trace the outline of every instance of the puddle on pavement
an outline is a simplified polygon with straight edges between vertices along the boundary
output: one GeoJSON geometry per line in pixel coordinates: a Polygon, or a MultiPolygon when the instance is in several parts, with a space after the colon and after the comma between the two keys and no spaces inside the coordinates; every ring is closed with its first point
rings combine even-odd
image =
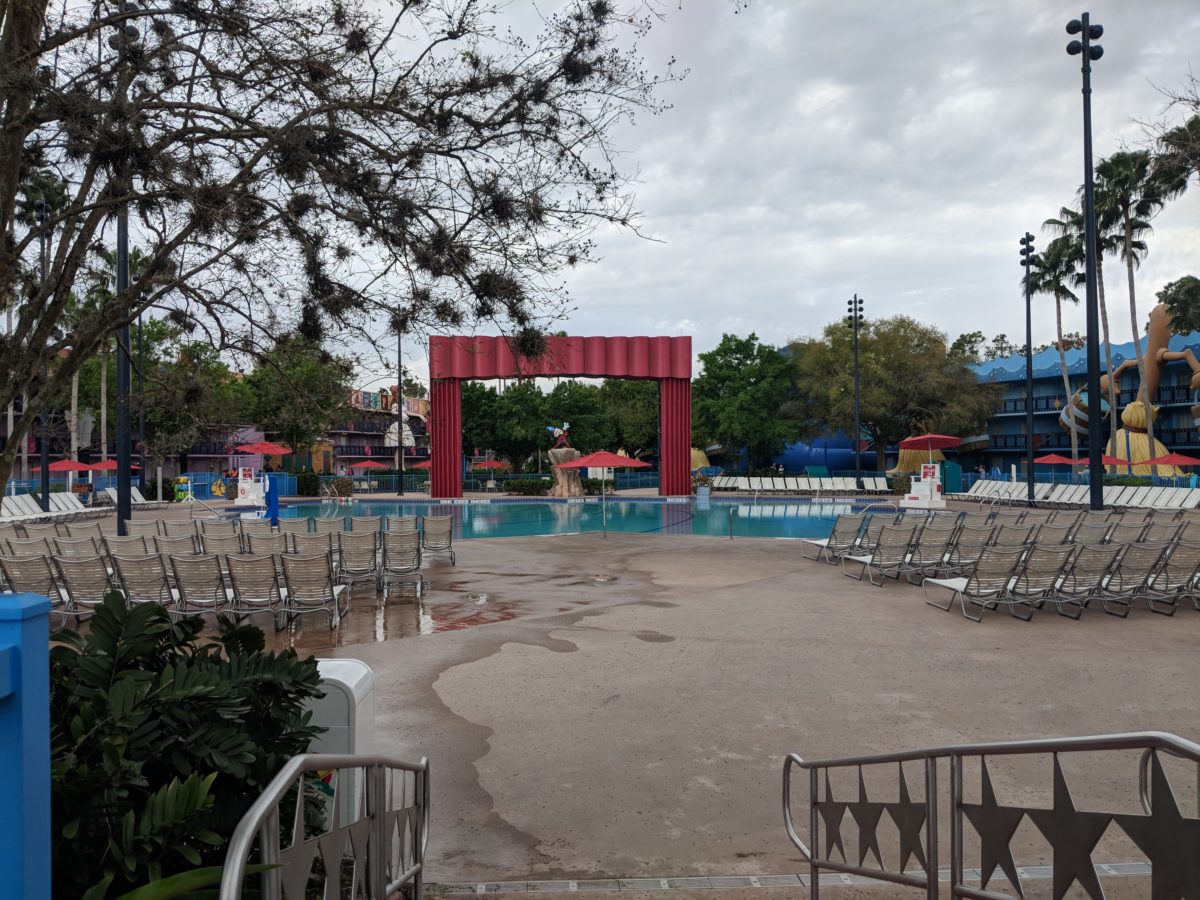
{"type": "MultiPolygon", "coordinates": [[[[320,654],[331,649],[468,629],[473,627],[509,621],[536,611],[532,600],[510,599],[479,590],[466,581],[434,582],[425,581],[419,596],[413,584],[392,586],[386,605],[370,588],[359,586],[352,592],[349,611],[342,618],[338,628],[330,631],[327,618],[321,615],[306,616],[292,622],[283,631],[275,633],[264,615],[256,623],[266,631],[269,646],[277,648],[294,647],[300,655],[320,654]]],[[[570,611],[591,604],[590,600],[570,600],[568,606],[557,606],[557,611],[570,611]]],[[[543,601],[536,609],[543,612],[556,611],[556,607],[546,605],[543,601]]]]}

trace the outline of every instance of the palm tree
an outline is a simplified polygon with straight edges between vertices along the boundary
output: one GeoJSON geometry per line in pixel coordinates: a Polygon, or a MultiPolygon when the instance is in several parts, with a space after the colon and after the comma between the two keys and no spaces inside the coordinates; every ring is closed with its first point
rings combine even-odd
{"type": "MultiPolygon", "coordinates": [[[[1073,287],[1080,288],[1085,286],[1086,276],[1083,270],[1084,252],[1085,221],[1082,213],[1069,207],[1062,207],[1058,219],[1047,219],[1042,227],[1062,237],[1068,238],[1076,245],[1073,251],[1077,257],[1078,270],[1072,279],[1073,287]]],[[[1103,259],[1106,252],[1114,252],[1111,235],[1107,235],[1098,228],[1096,260],[1098,301],[1102,330],[1102,337],[1105,356],[1105,371],[1111,373],[1113,369],[1109,323],[1107,315],[1106,296],[1103,275],[1103,259]]],[[[1110,423],[1110,453],[1115,455],[1118,417],[1115,386],[1110,376],[1108,384],[1108,392],[1110,423]]]]}
{"type": "MultiPolygon", "coordinates": [[[[1053,296],[1056,304],[1057,345],[1066,400],[1069,404],[1072,393],[1066,358],[1062,316],[1062,305],[1064,300],[1077,304],[1080,298],[1067,286],[1074,283],[1079,265],[1078,245],[1071,237],[1063,236],[1052,240],[1042,255],[1039,266],[1033,269],[1030,278],[1030,292],[1034,294],[1048,294],[1053,296]]],[[[1078,438],[1075,429],[1069,430],[1072,458],[1078,458],[1078,438]]]]}
{"type": "Polygon", "coordinates": [[[1166,169],[1161,169],[1156,174],[1153,157],[1148,151],[1119,151],[1096,165],[1096,203],[1098,228],[1105,233],[1117,233],[1119,237],[1118,253],[1125,263],[1129,298],[1131,324],[1140,380],[1145,398],[1146,427],[1150,453],[1154,453],[1153,401],[1147,380],[1142,345],[1142,333],[1137,312],[1134,271],[1147,250],[1143,237],[1152,231],[1149,221],[1165,204],[1170,197],[1181,192],[1186,184],[1186,178],[1165,179],[1166,169]]]}

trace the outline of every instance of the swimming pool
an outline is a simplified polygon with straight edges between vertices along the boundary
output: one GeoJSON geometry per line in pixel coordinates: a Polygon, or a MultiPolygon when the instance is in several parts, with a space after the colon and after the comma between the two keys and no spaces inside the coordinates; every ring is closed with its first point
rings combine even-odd
{"type": "Polygon", "coordinates": [[[411,501],[354,500],[351,504],[319,503],[290,503],[280,510],[281,517],[356,515],[454,515],[456,538],[514,537],[603,531],[605,518],[611,532],[658,533],[729,537],[731,528],[735,537],[801,538],[827,535],[836,516],[852,510],[850,501],[800,502],[713,502],[701,505],[693,501],[609,500],[603,510],[598,499],[560,502],[514,500],[450,503],[411,501]]]}

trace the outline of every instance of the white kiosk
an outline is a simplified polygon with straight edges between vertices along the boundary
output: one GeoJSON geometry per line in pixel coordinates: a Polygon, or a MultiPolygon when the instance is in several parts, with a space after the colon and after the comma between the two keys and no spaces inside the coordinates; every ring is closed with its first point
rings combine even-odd
{"type": "Polygon", "coordinates": [[[919,477],[913,479],[909,492],[901,498],[900,503],[901,508],[928,509],[943,509],[947,507],[942,491],[942,486],[940,476],[940,467],[935,463],[921,464],[921,472],[919,477]]]}

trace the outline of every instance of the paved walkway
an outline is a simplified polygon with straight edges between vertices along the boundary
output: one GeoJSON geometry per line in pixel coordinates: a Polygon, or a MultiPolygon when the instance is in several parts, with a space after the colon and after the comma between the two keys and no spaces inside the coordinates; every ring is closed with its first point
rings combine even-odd
{"type": "MultiPolygon", "coordinates": [[[[378,743],[383,753],[432,759],[434,813],[428,878],[439,883],[606,878],[777,875],[806,871],[780,826],[779,793],[781,759],[792,750],[809,758],[973,741],[1159,729],[1197,737],[1200,614],[1186,608],[1171,620],[1138,610],[1125,622],[1091,611],[1076,623],[1044,611],[1030,625],[996,614],[978,625],[925,605],[920,589],[899,583],[876,589],[845,578],[838,569],[800,559],[796,542],[633,535],[463,541],[456,568],[434,561],[423,604],[357,602],[344,628],[353,641],[387,638],[375,624],[405,617],[450,629],[425,636],[319,650],[326,634],[293,635],[303,649],[364,659],[376,670],[378,743]],[[461,623],[466,603],[475,604],[485,624],[461,623]]],[[[1135,809],[1136,760],[1126,757],[1064,764],[1083,807],[1135,809]]],[[[992,766],[999,795],[1050,805],[1050,763],[992,766]]],[[[1012,844],[1023,865],[1049,863],[1049,851],[1027,821],[1012,844]]],[[[1108,836],[1101,841],[1097,862],[1144,860],[1127,840],[1108,836]]],[[[834,789],[847,800],[858,793],[852,779],[834,789]]],[[[968,865],[978,865],[978,850],[968,844],[968,865]]]]}

